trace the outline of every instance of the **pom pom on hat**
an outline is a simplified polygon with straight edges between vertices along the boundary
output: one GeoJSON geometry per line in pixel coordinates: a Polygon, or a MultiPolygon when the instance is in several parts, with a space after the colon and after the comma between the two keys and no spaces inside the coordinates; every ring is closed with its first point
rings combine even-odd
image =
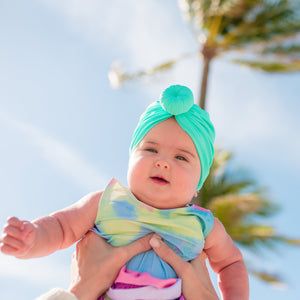
{"type": "Polygon", "coordinates": [[[160,103],[164,110],[173,115],[178,115],[187,112],[192,107],[194,103],[194,99],[192,91],[187,87],[179,85],[172,85],[163,91],[160,97],[160,103]]]}

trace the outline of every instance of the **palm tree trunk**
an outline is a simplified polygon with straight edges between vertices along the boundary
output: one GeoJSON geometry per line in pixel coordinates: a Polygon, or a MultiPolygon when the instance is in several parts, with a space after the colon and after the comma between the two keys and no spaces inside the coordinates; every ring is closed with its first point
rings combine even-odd
{"type": "MultiPolygon", "coordinates": [[[[202,53],[203,59],[202,75],[201,82],[201,86],[199,104],[200,108],[205,109],[208,80],[209,71],[210,67],[210,63],[214,56],[215,52],[207,51],[207,47],[203,47],[202,53]]],[[[201,189],[198,193],[197,197],[193,199],[193,203],[197,204],[197,205],[201,206],[203,205],[202,201],[203,197],[203,189],[201,189]]]]}
{"type": "Polygon", "coordinates": [[[212,58],[205,56],[207,55],[203,55],[203,66],[202,70],[201,87],[200,94],[199,105],[201,108],[205,110],[206,99],[208,80],[209,70],[211,59],[212,58]]]}

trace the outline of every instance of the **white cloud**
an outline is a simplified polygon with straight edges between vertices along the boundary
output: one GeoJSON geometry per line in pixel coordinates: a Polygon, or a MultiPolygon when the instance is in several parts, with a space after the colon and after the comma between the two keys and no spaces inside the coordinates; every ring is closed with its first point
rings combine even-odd
{"type": "Polygon", "coordinates": [[[33,146],[39,149],[42,157],[48,161],[53,166],[54,166],[86,190],[91,190],[97,189],[100,185],[105,185],[108,181],[107,177],[96,169],[93,165],[86,161],[75,149],[53,137],[33,125],[18,119],[1,109],[0,112],[0,120],[12,128],[23,134],[33,146]]]}

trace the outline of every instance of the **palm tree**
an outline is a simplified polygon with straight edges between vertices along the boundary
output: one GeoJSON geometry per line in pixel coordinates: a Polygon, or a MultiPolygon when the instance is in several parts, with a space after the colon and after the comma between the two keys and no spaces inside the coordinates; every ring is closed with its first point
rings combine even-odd
{"type": "Polygon", "coordinates": [[[300,71],[300,44],[294,45],[292,38],[299,34],[300,28],[299,1],[285,0],[226,0],[222,1],[184,0],[179,0],[179,4],[182,10],[191,23],[196,37],[199,42],[203,61],[201,92],[199,103],[200,107],[205,108],[205,104],[207,84],[210,63],[214,58],[230,52],[242,51],[244,57],[250,56],[254,58],[244,59],[235,59],[234,62],[238,63],[269,72],[285,72],[300,71]]]}
{"type": "Polygon", "coordinates": [[[109,75],[113,86],[119,86],[123,81],[138,78],[168,69],[173,66],[180,60],[195,54],[200,55],[203,61],[199,106],[205,110],[205,104],[210,66],[213,60],[222,56],[235,57],[233,62],[270,73],[300,71],[300,2],[296,0],[178,0],[180,8],[190,24],[193,33],[199,46],[199,52],[187,54],[149,69],[130,74],[125,73],[120,67],[114,66],[109,75]],[[239,58],[241,54],[243,58],[239,58]]]}
{"type": "MultiPolygon", "coordinates": [[[[267,196],[266,192],[256,184],[253,180],[248,178],[242,171],[238,172],[234,170],[230,172],[228,167],[233,156],[230,152],[216,148],[213,163],[208,177],[200,192],[193,202],[212,211],[214,215],[222,222],[228,233],[234,241],[244,248],[258,251],[262,248],[270,247],[270,250],[278,242],[294,245],[300,245],[300,240],[290,239],[280,235],[269,225],[260,220],[267,217],[278,211],[279,207],[273,204],[267,196]]],[[[281,285],[280,276],[266,272],[263,270],[255,270],[248,262],[247,266],[250,273],[259,278],[269,283],[276,285],[281,285]]]]}
{"type": "MultiPolygon", "coordinates": [[[[300,71],[300,0],[178,0],[179,6],[190,23],[194,35],[199,46],[199,52],[186,54],[149,69],[130,74],[125,73],[119,66],[114,66],[109,75],[113,86],[119,86],[123,81],[135,79],[168,69],[173,66],[180,60],[196,54],[202,58],[203,62],[199,106],[205,110],[205,104],[210,66],[213,60],[222,57],[235,57],[233,62],[270,73],[281,72],[293,72],[300,71]]],[[[227,167],[232,155],[228,152],[216,149],[214,160],[210,174],[194,202],[211,210],[221,221],[232,238],[243,247],[253,249],[269,246],[273,246],[274,242],[281,242],[289,244],[300,245],[300,240],[294,240],[278,235],[272,227],[258,222],[258,218],[266,218],[279,209],[267,197],[262,189],[259,189],[253,180],[245,179],[240,174],[228,172],[227,167]]],[[[252,274],[270,283],[280,283],[279,277],[259,270],[253,270],[248,266],[252,274]]]]}

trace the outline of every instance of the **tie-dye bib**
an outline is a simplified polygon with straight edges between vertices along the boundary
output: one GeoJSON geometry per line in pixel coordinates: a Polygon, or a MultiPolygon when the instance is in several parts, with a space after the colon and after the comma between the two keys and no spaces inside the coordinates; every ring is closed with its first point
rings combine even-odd
{"type": "MultiPolygon", "coordinates": [[[[194,259],[202,250],[204,246],[204,240],[212,229],[214,223],[214,219],[211,212],[195,205],[190,205],[181,208],[167,209],[156,209],[140,201],[133,195],[129,189],[125,187],[115,179],[112,179],[104,191],[101,198],[95,222],[95,231],[109,242],[112,246],[124,246],[150,233],[154,232],[161,236],[166,244],[186,261],[194,259]]],[[[134,257],[126,264],[126,272],[135,273],[134,277],[137,278],[136,273],[146,273],[155,280],[158,279],[170,286],[169,279],[178,277],[171,266],[158,257],[153,250],[149,250],[134,257]]],[[[160,283],[153,283],[157,288],[161,288],[160,283]]],[[[145,277],[141,276],[137,281],[143,281],[145,277]]],[[[123,271],[123,278],[128,275],[123,271]]]]}

